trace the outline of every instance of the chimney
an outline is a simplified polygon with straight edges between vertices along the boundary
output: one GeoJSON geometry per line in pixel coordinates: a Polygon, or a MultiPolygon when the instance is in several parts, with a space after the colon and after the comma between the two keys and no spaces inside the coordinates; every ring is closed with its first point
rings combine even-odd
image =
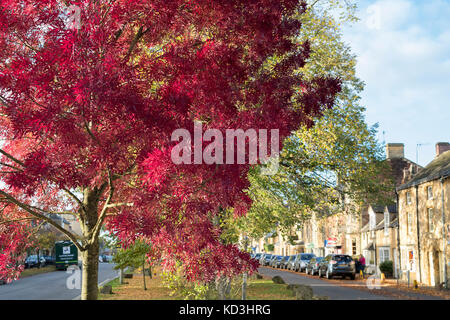
{"type": "Polygon", "coordinates": [[[386,145],[386,153],[387,159],[402,158],[404,158],[404,144],[402,143],[390,143],[386,145]]]}
{"type": "Polygon", "coordinates": [[[450,150],[450,144],[447,142],[438,142],[436,145],[436,157],[437,157],[443,153],[450,150]]]}

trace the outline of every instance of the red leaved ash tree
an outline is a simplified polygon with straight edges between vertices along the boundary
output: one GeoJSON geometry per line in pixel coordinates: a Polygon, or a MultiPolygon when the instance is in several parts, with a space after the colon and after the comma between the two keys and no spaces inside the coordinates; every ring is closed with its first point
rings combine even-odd
{"type": "Polygon", "coordinates": [[[173,164],[171,153],[176,142],[170,138],[175,129],[184,128],[193,134],[195,121],[202,123],[204,129],[278,129],[281,140],[301,124],[313,124],[312,117],[320,115],[323,109],[331,107],[340,86],[338,79],[318,79],[306,81],[294,71],[305,64],[309,54],[309,43],[298,45],[294,39],[302,27],[296,17],[306,9],[305,3],[292,0],[227,1],[191,0],[43,1],[3,0],[0,5],[0,86],[1,166],[0,201],[2,206],[1,221],[5,222],[0,230],[0,273],[14,264],[12,260],[24,246],[7,245],[25,238],[31,227],[29,218],[51,224],[76,244],[82,256],[82,299],[97,299],[99,233],[104,224],[125,243],[144,238],[152,244],[152,250],[161,256],[166,267],[173,267],[176,261],[181,262],[187,277],[194,280],[209,281],[220,275],[232,275],[256,269],[255,262],[235,246],[220,242],[220,229],[213,219],[220,212],[233,208],[236,215],[245,214],[250,202],[243,191],[248,186],[247,175],[249,164],[173,164]],[[82,236],[75,234],[55,222],[51,215],[75,215],[80,223],[82,236]],[[18,231],[12,233],[5,226],[18,231]]]}

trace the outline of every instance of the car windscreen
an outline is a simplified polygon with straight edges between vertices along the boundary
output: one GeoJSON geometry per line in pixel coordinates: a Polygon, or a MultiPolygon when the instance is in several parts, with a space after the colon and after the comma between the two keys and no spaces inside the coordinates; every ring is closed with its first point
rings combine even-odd
{"type": "Polygon", "coordinates": [[[301,258],[301,260],[309,260],[313,258],[315,256],[311,255],[302,255],[301,258]]]}
{"type": "Polygon", "coordinates": [[[336,261],[343,262],[351,262],[352,260],[353,259],[349,256],[343,255],[337,255],[332,258],[336,261]]]}

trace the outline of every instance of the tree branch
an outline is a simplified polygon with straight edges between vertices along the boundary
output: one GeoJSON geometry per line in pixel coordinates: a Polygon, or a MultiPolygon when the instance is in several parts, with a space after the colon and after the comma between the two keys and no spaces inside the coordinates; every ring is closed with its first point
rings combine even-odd
{"type": "Polygon", "coordinates": [[[14,162],[22,166],[23,167],[25,167],[24,163],[3,150],[4,149],[0,149],[0,153],[2,154],[14,162]]]}
{"type": "Polygon", "coordinates": [[[105,207],[110,208],[112,208],[122,206],[130,206],[128,207],[134,206],[134,203],[117,203],[113,204],[109,204],[105,207]]]}
{"type": "Polygon", "coordinates": [[[108,167],[108,177],[109,193],[98,218],[96,224],[92,230],[89,236],[89,244],[92,244],[99,234],[105,218],[107,212],[108,206],[112,199],[114,194],[113,176],[110,169],[108,167]]]}
{"type": "Polygon", "coordinates": [[[14,204],[27,212],[38,219],[47,222],[68,237],[77,247],[80,251],[84,251],[86,248],[79,243],[77,237],[73,234],[67,230],[62,227],[50,218],[42,214],[35,211],[32,207],[27,204],[23,203],[7,193],[1,190],[0,189],[0,194],[4,196],[4,197],[8,199],[7,201],[14,204]]]}

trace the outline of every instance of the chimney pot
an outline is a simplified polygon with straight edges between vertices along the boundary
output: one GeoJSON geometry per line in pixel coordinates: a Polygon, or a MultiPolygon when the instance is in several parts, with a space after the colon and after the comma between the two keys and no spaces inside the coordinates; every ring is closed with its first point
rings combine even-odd
{"type": "Polygon", "coordinates": [[[450,150],[450,143],[446,142],[438,142],[436,145],[436,157],[437,157],[443,153],[450,150]]]}
{"type": "Polygon", "coordinates": [[[402,143],[388,143],[386,146],[386,153],[387,159],[402,158],[404,158],[404,144],[402,143]]]}

